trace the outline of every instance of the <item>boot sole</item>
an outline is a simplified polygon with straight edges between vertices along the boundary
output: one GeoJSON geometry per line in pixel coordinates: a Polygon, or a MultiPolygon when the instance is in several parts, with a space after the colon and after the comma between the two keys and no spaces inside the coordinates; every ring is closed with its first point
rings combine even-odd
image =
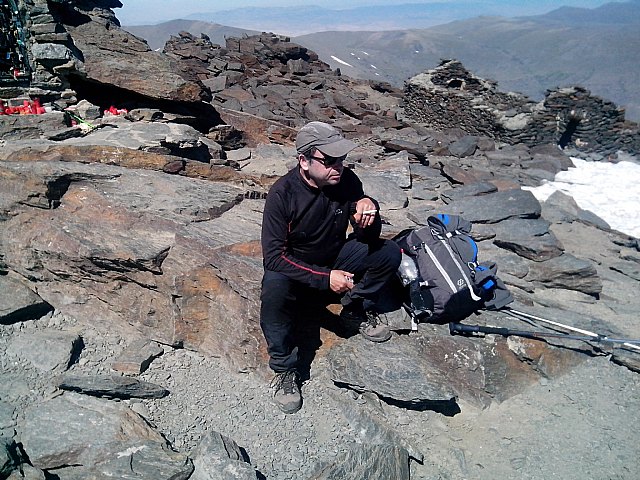
{"type": "Polygon", "coordinates": [[[302,405],[302,402],[298,405],[294,405],[293,407],[288,407],[280,404],[276,402],[274,402],[279,409],[281,411],[286,414],[290,414],[295,413],[301,409],[302,405]]]}
{"type": "Polygon", "coordinates": [[[382,343],[387,341],[391,339],[392,335],[392,334],[393,333],[389,332],[388,336],[382,337],[375,337],[369,336],[361,332],[360,332],[363,337],[368,340],[372,342],[378,343],[382,343]]]}

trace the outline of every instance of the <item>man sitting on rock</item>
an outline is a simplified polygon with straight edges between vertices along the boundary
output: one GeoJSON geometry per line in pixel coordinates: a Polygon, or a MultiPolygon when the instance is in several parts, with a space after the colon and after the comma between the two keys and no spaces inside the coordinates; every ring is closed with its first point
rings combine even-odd
{"type": "Polygon", "coordinates": [[[261,299],[261,326],[267,343],[270,360],[269,365],[276,375],[273,382],[275,402],[284,413],[295,413],[302,405],[298,359],[298,346],[293,344],[295,323],[308,321],[309,309],[318,306],[320,299],[326,299],[325,304],[337,302],[340,295],[343,308],[340,316],[347,326],[356,326],[366,339],[381,343],[392,337],[389,328],[381,322],[374,309],[375,303],[387,280],[396,272],[401,260],[400,248],[394,242],[380,238],[381,222],[377,202],[364,194],[362,183],[353,171],[344,167],[343,163],[348,153],[356,147],[355,143],[344,138],[338,130],[324,122],[310,122],[299,131],[296,142],[298,164],[272,186],[267,196],[262,225],[262,243],[264,270],[261,299]],[[354,230],[347,238],[347,230],[350,224],[354,230]]]}

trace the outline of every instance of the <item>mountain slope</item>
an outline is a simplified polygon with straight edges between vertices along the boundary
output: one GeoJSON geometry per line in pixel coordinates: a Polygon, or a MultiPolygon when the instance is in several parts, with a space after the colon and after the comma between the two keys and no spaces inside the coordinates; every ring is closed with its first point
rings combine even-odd
{"type": "Polygon", "coordinates": [[[518,91],[540,100],[547,89],[573,84],[580,84],[594,93],[627,108],[627,118],[640,120],[640,65],[637,60],[640,49],[640,2],[624,4],[609,4],[594,10],[580,9],[562,9],[543,16],[508,19],[496,17],[480,17],[425,29],[387,32],[324,32],[296,37],[297,42],[317,52],[322,59],[348,76],[385,80],[398,85],[415,74],[435,66],[441,58],[456,58],[478,75],[498,81],[501,89],[518,91]]]}
{"type": "Polygon", "coordinates": [[[127,31],[146,40],[150,47],[155,50],[162,49],[171,35],[176,35],[181,31],[186,31],[196,35],[205,34],[210,38],[213,43],[224,45],[226,37],[241,37],[244,35],[253,35],[261,32],[205,22],[190,20],[178,19],[156,25],[127,26],[122,27],[127,31]]]}
{"type": "MultiPolygon", "coordinates": [[[[627,109],[627,118],[640,121],[640,63],[637,59],[640,48],[640,0],[630,2],[610,3],[594,9],[562,7],[547,14],[513,19],[484,16],[427,28],[384,31],[335,31],[314,33],[295,37],[296,42],[316,52],[322,60],[352,77],[383,80],[401,86],[405,80],[427,69],[434,68],[442,58],[456,58],[477,75],[498,81],[501,89],[521,92],[535,99],[542,98],[546,90],[560,86],[579,84],[627,109]]],[[[241,36],[249,31],[199,21],[178,20],[153,26],[133,26],[124,28],[146,39],[153,48],[160,48],[169,36],[185,30],[197,35],[205,32],[214,43],[224,44],[224,36],[241,36]]],[[[360,9],[350,9],[324,17],[326,10],[314,6],[289,10],[290,15],[307,14],[310,19],[320,19],[323,26],[338,29],[339,23],[353,17],[348,13],[357,10],[370,23],[381,16],[378,7],[368,7],[372,11],[365,15],[360,9]]],[[[397,13],[382,9],[389,17],[389,21],[420,15],[419,11],[404,5],[396,7],[397,13]]],[[[272,9],[272,15],[281,14],[283,9],[272,9]]],[[[307,27],[316,20],[308,20],[307,27]]]]}

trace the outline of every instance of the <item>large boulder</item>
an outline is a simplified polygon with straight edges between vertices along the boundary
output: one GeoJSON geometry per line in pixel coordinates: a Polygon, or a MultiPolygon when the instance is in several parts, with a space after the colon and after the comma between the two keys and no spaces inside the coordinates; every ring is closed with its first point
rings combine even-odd
{"type": "Polygon", "coordinates": [[[151,171],[132,170],[113,166],[55,162],[4,162],[3,171],[24,174],[11,177],[23,179],[22,190],[15,184],[15,204],[25,198],[42,198],[45,209],[31,209],[5,222],[0,242],[9,267],[36,283],[40,297],[65,312],[79,319],[99,318],[104,322],[134,326],[152,339],[166,344],[181,345],[226,357],[240,369],[253,368],[263,364],[261,353],[263,341],[258,322],[258,296],[262,267],[258,243],[262,204],[245,198],[246,190],[231,184],[184,178],[151,171]],[[47,209],[47,195],[52,196],[56,184],[56,208],[47,209]]]}

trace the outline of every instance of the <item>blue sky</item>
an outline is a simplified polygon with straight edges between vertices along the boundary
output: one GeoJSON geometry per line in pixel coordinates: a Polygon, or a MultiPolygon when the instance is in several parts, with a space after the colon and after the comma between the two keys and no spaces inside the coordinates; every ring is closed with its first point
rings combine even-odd
{"type": "MultiPolygon", "coordinates": [[[[151,24],[178,18],[183,18],[194,13],[205,13],[250,6],[263,7],[309,6],[313,5],[326,8],[339,9],[370,5],[390,5],[410,3],[459,3],[454,0],[348,0],[310,0],[306,1],[284,0],[122,0],[123,8],[115,9],[116,15],[123,25],[151,24]]],[[[549,11],[564,5],[591,8],[609,3],[605,0],[494,0],[489,3],[504,5],[504,16],[539,14],[549,11]]]]}

